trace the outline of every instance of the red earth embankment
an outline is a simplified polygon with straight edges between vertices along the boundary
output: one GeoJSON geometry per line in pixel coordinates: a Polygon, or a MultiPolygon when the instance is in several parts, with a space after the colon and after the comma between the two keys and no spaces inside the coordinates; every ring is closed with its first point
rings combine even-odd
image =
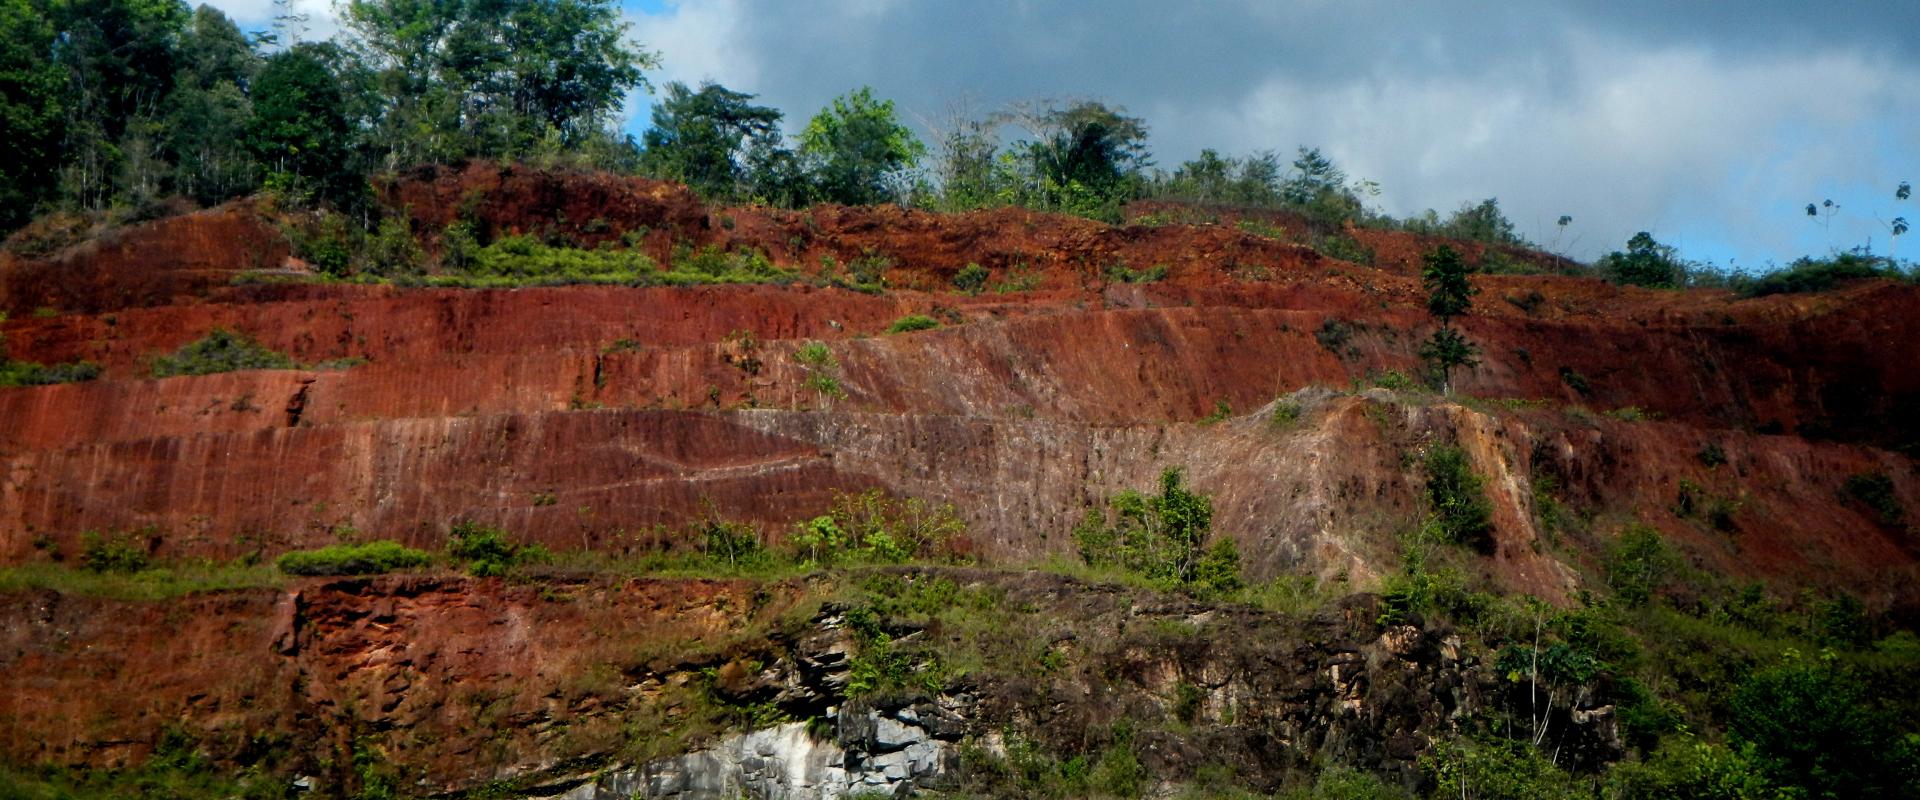
{"type": "MultiPolygon", "coordinates": [[[[0,391],[0,557],[15,562],[73,554],[82,531],[144,530],[159,557],[261,555],[327,543],[340,526],[433,547],[456,519],[486,520],[553,547],[626,548],[717,513],[779,532],[841,491],[874,486],[956,503],[989,558],[1070,552],[1066,533],[1082,509],[1121,488],[1147,486],[1162,467],[1188,465],[1258,575],[1289,569],[1376,576],[1397,557],[1394,536],[1420,514],[1417,453],[1434,441],[1474,430],[1476,463],[1497,481],[1500,574],[1515,586],[1553,595],[1575,586],[1599,542],[1540,557],[1532,483],[1547,464],[1567,498],[1615,529],[1634,517],[1660,525],[1730,571],[1798,582],[1847,583],[1913,564],[1912,533],[1875,523],[1841,487],[1854,474],[1886,474],[1909,519],[1920,517],[1911,461],[1890,451],[1920,438],[1920,289],[1866,282],[1828,294],[1740,300],[1718,292],[1654,292],[1559,276],[1486,276],[1464,330],[1482,348],[1482,365],[1455,377],[1461,395],[1526,401],[1463,408],[1414,392],[1383,400],[1321,399],[1327,411],[1289,432],[1268,431],[1251,412],[1304,387],[1350,388],[1389,372],[1417,374],[1419,342],[1431,328],[1417,278],[1399,261],[1368,268],[1229,225],[1115,226],[1013,209],[950,216],[889,208],[709,209],[674,184],[474,165],[400,176],[383,190],[428,243],[453,219],[470,219],[491,234],[526,232],[588,244],[627,238],[667,259],[676,245],[753,246],[802,271],[820,259],[885,258],[892,290],[876,295],[802,285],[674,288],[571,287],[489,291],[298,284],[219,286],[190,277],[255,268],[268,230],[247,203],[148,224],[43,261],[6,263],[7,302],[98,313],[17,314],[1,328],[14,359],[100,362],[106,376],[92,383],[0,391]],[[356,358],[347,368],[149,379],[147,362],[219,327],[241,331],[305,364],[356,358]],[[1682,478],[1735,504],[1739,539],[1672,512],[1682,478]],[[845,399],[814,395],[793,352],[810,340],[829,344],[845,399]],[[968,295],[951,289],[951,275],[970,262],[1033,290],[968,295]],[[1158,283],[1108,283],[1113,265],[1168,268],[1158,283]],[[908,313],[941,319],[939,330],[887,336],[887,325],[908,313]],[[1747,458],[1710,470],[1695,456],[1709,442],[1747,458]],[[1353,423],[1364,411],[1410,421],[1398,427],[1353,423]],[[1224,407],[1232,424],[1198,424],[1224,407]]],[[[1415,252],[1429,241],[1389,231],[1364,233],[1376,253],[1415,252]]]]}

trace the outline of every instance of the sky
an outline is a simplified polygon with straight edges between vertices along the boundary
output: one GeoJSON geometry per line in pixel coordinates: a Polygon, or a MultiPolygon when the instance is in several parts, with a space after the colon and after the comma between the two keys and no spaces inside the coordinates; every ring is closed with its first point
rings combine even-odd
{"type": "MultiPolygon", "coordinates": [[[[1230,155],[1317,146],[1351,175],[1379,182],[1375,205],[1398,217],[1495,197],[1523,235],[1581,258],[1596,258],[1643,229],[1693,259],[1746,269],[1865,244],[1886,253],[1893,216],[1920,221],[1920,200],[1895,201],[1894,186],[1920,177],[1920,1],[1647,0],[1188,0],[629,0],[623,4],[635,40],[662,57],[651,83],[715,81],[784,111],[791,133],[834,97],[863,85],[896,102],[917,129],[961,106],[983,113],[1023,99],[1098,99],[1146,120],[1157,165],[1170,170],[1209,147],[1230,155]],[[1803,208],[1830,199],[1840,207],[1830,218],[1809,219],[1803,208]]],[[[271,0],[214,0],[246,28],[263,26],[271,0]]],[[[328,0],[295,0],[310,16],[308,36],[320,38],[334,29],[328,0]]],[[[646,128],[648,97],[638,94],[627,111],[628,131],[646,128]]]]}

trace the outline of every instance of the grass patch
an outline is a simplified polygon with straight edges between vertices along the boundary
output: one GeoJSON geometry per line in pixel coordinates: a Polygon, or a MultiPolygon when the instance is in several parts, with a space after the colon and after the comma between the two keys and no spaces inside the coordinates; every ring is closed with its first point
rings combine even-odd
{"type": "Polygon", "coordinates": [[[215,328],[206,336],[182,347],[171,355],[158,357],[152,362],[152,375],[157,378],[204,375],[245,370],[274,369],[295,369],[299,366],[288,356],[265,347],[249,337],[223,328],[215,328]]]}
{"type": "Polygon", "coordinates": [[[324,576],[379,574],[404,569],[423,567],[431,562],[431,556],[426,552],[410,548],[389,540],[380,540],[365,543],[336,545],[316,550],[295,551],[284,554],[275,562],[279,570],[287,575],[324,576]]]}
{"type": "Polygon", "coordinates": [[[921,314],[908,314],[899,318],[889,325],[885,332],[889,334],[897,334],[935,329],[939,327],[940,323],[932,317],[921,314]]]}
{"type": "Polygon", "coordinates": [[[0,594],[32,590],[49,590],[65,594],[123,600],[151,601],[178,597],[194,593],[280,586],[281,575],[273,567],[244,561],[230,562],[192,561],[150,567],[132,572],[102,572],[52,563],[32,563],[0,568],[0,594]]]}

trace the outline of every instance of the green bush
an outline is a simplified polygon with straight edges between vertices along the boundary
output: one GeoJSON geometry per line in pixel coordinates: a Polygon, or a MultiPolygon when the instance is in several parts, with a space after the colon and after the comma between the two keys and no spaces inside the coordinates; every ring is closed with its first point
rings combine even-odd
{"type": "Polygon", "coordinates": [[[1649,526],[1636,524],[1625,529],[1616,540],[1607,547],[1604,559],[1608,584],[1618,600],[1630,607],[1643,605],[1679,574],[1682,564],[1679,555],[1670,549],[1657,532],[1649,526]]]}
{"type": "Polygon", "coordinates": [[[929,330],[939,327],[939,322],[930,316],[919,314],[908,314],[897,319],[886,329],[886,333],[893,334],[929,330]]]}
{"type": "Polygon", "coordinates": [[[1875,512],[1880,522],[1885,525],[1896,526],[1902,521],[1904,514],[1891,479],[1886,474],[1876,472],[1851,475],[1845,482],[1844,487],[1848,494],[1875,512]]]}
{"type": "Polygon", "coordinates": [[[184,346],[171,355],[156,358],[151,366],[154,377],[191,376],[257,369],[294,369],[298,366],[290,357],[267,348],[247,336],[221,328],[215,328],[206,336],[184,346]]]}
{"type": "Polygon", "coordinates": [[[1169,272],[1169,267],[1164,264],[1159,264],[1147,269],[1139,270],[1130,269],[1124,261],[1116,261],[1105,269],[1105,276],[1110,282],[1123,283],[1149,283],[1161,281],[1166,278],[1169,272]]]}
{"type": "Polygon", "coordinates": [[[1463,450],[1453,445],[1441,445],[1430,448],[1423,462],[1427,477],[1426,492],[1429,510],[1438,523],[1439,531],[1446,541],[1470,546],[1483,551],[1491,551],[1493,543],[1492,536],[1491,505],[1483,489],[1483,479],[1471,469],[1463,450]]]}
{"type": "Polygon", "coordinates": [[[1239,556],[1231,540],[1223,539],[1208,545],[1213,509],[1210,497],[1184,488],[1182,471],[1176,468],[1162,472],[1159,495],[1148,495],[1125,489],[1109,500],[1107,510],[1089,509],[1071,534],[1084,562],[1090,566],[1116,568],[1131,572],[1165,588],[1178,588],[1209,596],[1228,593],[1240,587],[1239,556]]]}
{"type": "Polygon", "coordinates": [[[425,566],[431,562],[431,556],[426,552],[410,548],[389,540],[379,540],[358,544],[341,544],[314,550],[288,552],[277,559],[276,566],[280,571],[289,575],[312,576],[328,576],[378,574],[425,566]]]}
{"type": "Polygon", "coordinates": [[[1802,257],[1783,269],[1767,273],[1738,286],[1738,293],[1748,298],[1787,293],[1804,293],[1825,291],[1848,281],[1877,278],[1905,280],[1910,278],[1888,259],[1860,252],[1846,252],[1823,258],[1802,257]]]}
{"type": "Polygon", "coordinates": [[[110,572],[129,573],[138,572],[148,567],[150,562],[149,548],[141,539],[151,535],[151,531],[133,532],[121,532],[103,536],[99,532],[87,531],[81,535],[81,563],[89,570],[96,572],[110,572]]]}
{"type": "Polygon", "coordinates": [[[537,545],[517,545],[511,542],[504,531],[464,521],[455,524],[450,531],[447,552],[452,558],[465,563],[470,574],[479,577],[499,576],[518,566],[545,560],[548,555],[545,549],[537,545]]]}
{"type": "Polygon", "coordinates": [[[37,386],[90,381],[98,378],[103,370],[98,364],[88,361],[82,361],[50,365],[8,360],[0,357],[0,388],[37,386]]]}
{"type": "Polygon", "coordinates": [[[965,541],[966,525],[951,504],[931,505],[918,498],[894,499],[878,488],[859,493],[836,493],[826,514],[799,523],[788,541],[795,559],[803,564],[830,565],[840,563],[899,563],[914,559],[954,562],[963,560],[968,548],[965,541]]]}
{"type": "Polygon", "coordinates": [[[1769,782],[1757,764],[1750,748],[1736,749],[1687,738],[1670,740],[1645,761],[1617,764],[1606,777],[1606,796],[1620,800],[1666,800],[1671,797],[1691,800],[1758,800],[1782,796],[1769,782]]]}
{"type": "Polygon", "coordinates": [[[961,291],[970,294],[977,294],[985,289],[990,278],[990,271],[976,263],[968,263],[957,272],[953,279],[954,286],[961,291]]]}
{"type": "Polygon", "coordinates": [[[1800,787],[1811,797],[1913,797],[1920,786],[1914,782],[1912,741],[1902,741],[1890,716],[1879,709],[1868,685],[1828,654],[1814,660],[1790,652],[1783,663],[1750,676],[1732,696],[1729,729],[1739,740],[1751,744],[1763,770],[1775,783],[1800,787]]]}

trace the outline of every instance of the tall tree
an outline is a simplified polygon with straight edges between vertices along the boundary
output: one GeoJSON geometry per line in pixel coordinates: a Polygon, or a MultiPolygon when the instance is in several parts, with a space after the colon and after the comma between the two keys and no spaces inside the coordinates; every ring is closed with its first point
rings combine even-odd
{"type": "Polygon", "coordinates": [[[811,120],[801,136],[799,153],[813,173],[823,200],[850,205],[862,205],[896,201],[901,193],[905,175],[926,153],[925,145],[898,120],[893,101],[877,101],[866,86],[836,99],[811,120]]]}
{"type": "MultiPolygon", "coordinates": [[[[126,148],[131,144],[141,153],[151,152],[154,121],[173,85],[177,38],[190,14],[182,0],[70,0],[47,6],[60,34],[53,43],[53,59],[67,75],[61,192],[74,206],[96,209],[107,207],[121,184],[126,148]]],[[[135,182],[146,183],[144,175],[135,182]]]]}
{"type": "Polygon", "coordinates": [[[1429,294],[1428,310],[1442,325],[1422,346],[1421,355],[1437,371],[1443,393],[1451,393],[1451,370],[1462,366],[1470,367],[1477,364],[1478,349],[1452,326],[1454,318],[1465,314],[1478,290],[1469,279],[1470,270],[1458,252],[1449,246],[1443,245],[1425,255],[1422,279],[1429,294]]]}
{"type": "Polygon", "coordinates": [[[682,181],[709,198],[732,199],[739,195],[746,178],[743,160],[749,143],[775,134],[782,113],[772,108],[752,105],[753,95],[732,91],[711,82],[692,92],[684,83],[674,82],[666,86],[665,97],[652,108],[652,127],[643,134],[642,167],[658,177],[682,181]]]}
{"type": "Polygon", "coordinates": [[[384,103],[378,114],[377,137],[388,167],[469,156],[515,157],[552,138],[565,148],[602,136],[629,91],[645,86],[642,70],[656,65],[656,56],[628,42],[618,7],[610,0],[348,0],[343,15],[350,45],[375,72],[384,103]]]}
{"type": "Polygon", "coordinates": [[[173,164],[173,189],[207,205],[247,193],[257,186],[257,167],[246,136],[252,117],[252,105],[247,93],[261,62],[244,36],[226,16],[209,6],[197,8],[183,37],[174,89],[167,101],[163,154],[173,164]]]}
{"type": "Polygon", "coordinates": [[[59,170],[62,123],[66,116],[64,92],[66,73],[52,58],[57,28],[44,0],[0,0],[0,128],[6,135],[0,137],[0,232],[27,222],[39,205],[50,197],[59,170]]]}
{"type": "Polygon", "coordinates": [[[365,183],[352,167],[348,151],[350,132],[340,81],[328,67],[325,55],[331,44],[301,44],[267,58],[255,84],[254,114],[248,141],[256,157],[272,176],[271,182],[300,194],[310,194],[339,206],[354,206],[365,192],[365,183]]]}

